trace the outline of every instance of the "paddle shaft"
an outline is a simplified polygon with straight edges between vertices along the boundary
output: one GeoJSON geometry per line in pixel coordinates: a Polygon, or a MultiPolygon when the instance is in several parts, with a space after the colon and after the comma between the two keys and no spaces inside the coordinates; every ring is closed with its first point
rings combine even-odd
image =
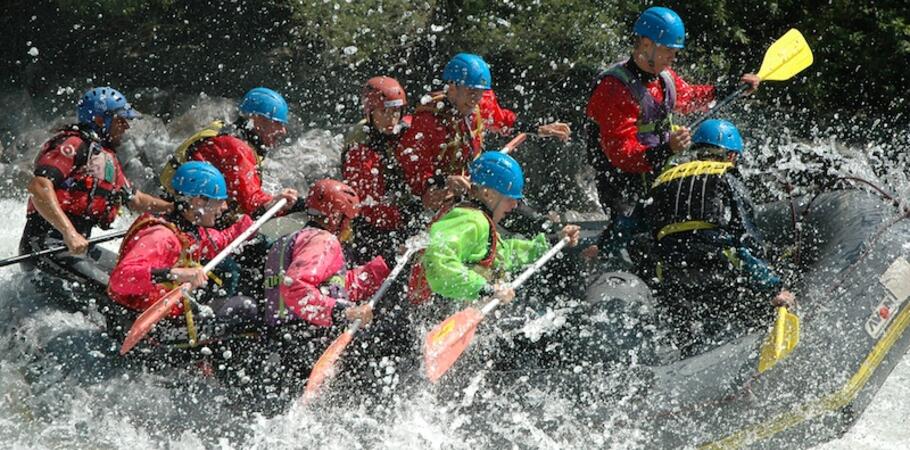
{"type": "MultiPolygon", "coordinates": [[[[514,280],[510,284],[511,289],[517,289],[544,265],[565,247],[569,241],[567,237],[561,240],[552,248],[543,255],[529,267],[524,271],[514,280]]],[[[485,305],[481,310],[481,314],[485,316],[501,304],[501,300],[496,298],[485,305]]]]}
{"type": "Polygon", "coordinates": [[[713,107],[707,111],[705,113],[687,126],[690,130],[694,130],[703,122],[712,116],[718,111],[740,97],[750,86],[750,85],[744,83],[732,93],[719,102],[713,107]]]}
{"type": "MultiPolygon", "coordinates": [[[[418,249],[414,248],[408,248],[403,258],[385,279],[378,290],[371,298],[368,303],[371,308],[375,306],[376,302],[382,297],[403,270],[413,255],[418,249]]],[[[361,319],[356,319],[349,327],[347,331],[352,335],[356,334],[361,326],[361,319]]]]}
{"type": "Polygon", "coordinates": [[[522,144],[527,138],[527,133],[522,132],[510,141],[501,149],[501,153],[508,154],[512,151],[518,146],[522,144]]]}
{"type": "Polygon", "coordinates": [[[247,238],[257,231],[264,223],[270,219],[282,208],[287,204],[287,198],[282,198],[232,242],[220,252],[214,258],[204,265],[203,269],[206,273],[212,270],[226,258],[238,247],[244,243],[247,238]]]}
{"type": "MultiPolygon", "coordinates": [[[[0,261],[0,267],[4,267],[13,264],[35,258],[67,251],[68,247],[64,246],[60,246],[46,249],[25,255],[21,255],[5,259],[0,261]]],[[[88,244],[97,244],[123,237],[127,232],[127,230],[123,230],[111,234],[94,238],[88,240],[88,244]]]]}

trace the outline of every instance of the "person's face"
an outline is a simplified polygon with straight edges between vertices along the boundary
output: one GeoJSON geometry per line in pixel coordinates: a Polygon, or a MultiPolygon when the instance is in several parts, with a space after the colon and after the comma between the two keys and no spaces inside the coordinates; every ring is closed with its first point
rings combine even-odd
{"type": "Polygon", "coordinates": [[[287,134],[287,128],[283,123],[275,121],[259,115],[253,115],[252,118],[254,132],[259,138],[262,145],[267,148],[274,148],[287,134]]]}
{"type": "Polygon", "coordinates": [[[489,207],[493,214],[492,218],[494,223],[498,223],[502,219],[518,206],[518,200],[504,195],[491,189],[487,189],[487,207],[489,207]]]}
{"type": "Polygon", "coordinates": [[[456,109],[462,116],[466,116],[474,111],[483,96],[484,90],[462,86],[451,83],[448,86],[447,97],[450,103],[452,103],[456,109]]]}
{"type": "Polygon", "coordinates": [[[679,49],[666,47],[657,44],[648,38],[642,36],[635,50],[636,54],[635,59],[638,66],[643,70],[649,73],[656,74],[672,66],[675,61],[679,49]]]}
{"type": "MultiPolygon", "coordinates": [[[[124,134],[130,127],[129,120],[123,118],[119,116],[114,116],[111,122],[110,129],[106,130],[108,142],[114,147],[118,146],[122,141],[124,134]]],[[[104,119],[101,115],[94,118],[96,124],[100,128],[104,128],[104,119]]]]}
{"type": "Polygon", "coordinates": [[[396,134],[397,132],[396,126],[400,123],[402,114],[402,107],[392,107],[390,108],[384,107],[373,109],[370,113],[373,126],[382,133],[388,135],[396,134]]]}
{"type": "Polygon", "coordinates": [[[196,225],[209,228],[214,227],[218,219],[227,209],[227,202],[224,200],[219,200],[202,197],[194,197],[189,200],[190,209],[185,212],[186,218],[191,222],[196,225]]]}

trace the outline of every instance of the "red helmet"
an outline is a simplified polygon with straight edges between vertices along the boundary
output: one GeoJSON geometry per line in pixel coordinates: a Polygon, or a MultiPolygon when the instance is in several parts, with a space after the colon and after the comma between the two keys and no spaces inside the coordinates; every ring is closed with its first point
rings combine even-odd
{"type": "Polygon", "coordinates": [[[327,218],[327,225],[332,228],[328,231],[336,232],[344,229],[360,212],[360,199],[354,190],[342,182],[331,179],[324,179],[316,182],[309,190],[306,204],[312,213],[317,213],[327,218]]]}
{"type": "Polygon", "coordinates": [[[407,100],[405,91],[396,79],[389,77],[380,76],[369,79],[364,87],[361,97],[365,115],[369,117],[371,111],[382,107],[386,108],[403,107],[407,105],[407,100]]]}

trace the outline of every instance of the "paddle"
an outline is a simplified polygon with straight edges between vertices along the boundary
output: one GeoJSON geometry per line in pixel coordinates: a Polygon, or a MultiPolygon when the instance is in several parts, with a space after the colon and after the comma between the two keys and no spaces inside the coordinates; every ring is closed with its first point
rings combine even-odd
{"type": "MultiPolygon", "coordinates": [[[[23,261],[39,257],[63,252],[69,249],[65,246],[60,246],[42,250],[32,253],[8,258],[0,261],[0,267],[3,267],[23,261]]],[[[123,237],[127,232],[127,230],[123,230],[110,234],[93,238],[88,240],[88,244],[96,244],[105,242],[123,237]]]]}
{"type": "Polygon", "coordinates": [[[800,326],[798,316],[788,311],[787,307],[781,306],[776,308],[776,319],[771,332],[762,344],[758,368],[760,374],[772,367],[779,361],[786,357],[795,347],[798,344],[800,335],[800,326]]]}
{"type": "Polygon", "coordinates": [[[514,138],[505,145],[500,151],[501,153],[508,154],[524,142],[527,138],[527,133],[521,132],[514,138]]]}
{"type": "MultiPolygon", "coordinates": [[[[353,322],[323,353],[312,368],[306,385],[302,404],[307,404],[318,396],[319,389],[325,384],[326,380],[333,378],[336,373],[337,362],[340,358],[361,327],[361,321],[358,319],[353,322]]],[[[368,304],[372,307],[385,293],[407,264],[415,253],[426,245],[424,235],[418,235],[408,239],[406,253],[401,257],[393,270],[385,279],[378,290],[370,299],[368,304]]]]}
{"type": "MultiPolygon", "coordinates": [[[[472,341],[477,327],[482,319],[502,303],[498,298],[487,303],[480,311],[473,307],[469,307],[452,315],[427,334],[424,347],[424,355],[427,378],[434,383],[449,370],[472,341]]],[[[509,285],[516,290],[569,242],[568,238],[564,238],[542,256],[509,285]]]]}
{"type": "MultiPolygon", "coordinates": [[[[771,45],[766,52],[761,67],[757,76],[761,81],[782,81],[790,79],[813,63],[813,55],[803,35],[797,29],[791,29],[771,45]]],[[[718,111],[738,98],[750,87],[745,83],[689,125],[688,128],[693,130],[700,124],[718,111]]]]}
{"type": "MultiPolygon", "coordinates": [[[[153,326],[169,314],[173,305],[190,293],[191,285],[187,282],[165,294],[137,318],[130,329],[120,349],[120,354],[125,355],[146,336],[153,326]]],[[[282,198],[248,228],[203,267],[203,271],[207,273],[216,267],[251,235],[257,231],[261,226],[287,204],[287,199],[282,198]]]]}

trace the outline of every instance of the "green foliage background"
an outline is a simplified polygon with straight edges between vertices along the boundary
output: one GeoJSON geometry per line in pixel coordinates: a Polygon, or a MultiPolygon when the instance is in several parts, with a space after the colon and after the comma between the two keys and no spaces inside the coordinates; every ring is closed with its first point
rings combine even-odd
{"type": "MultiPolygon", "coordinates": [[[[353,120],[357,116],[356,97],[361,81],[381,72],[400,78],[414,98],[431,89],[447,58],[460,50],[483,54],[493,67],[495,88],[506,104],[544,116],[580,121],[589,83],[598,68],[628,53],[629,31],[637,14],[652,3],[639,1],[525,0],[488,1],[484,0],[415,1],[397,0],[226,0],[213,2],[168,0],[9,0],[0,24],[4,44],[0,58],[0,71],[10,87],[25,87],[35,96],[50,95],[63,86],[79,91],[93,84],[112,84],[128,92],[158,88],[167,101],[145,95],[146,110],[166,117],[182,94],[204,92],[214,95],[237,97],[250,87],[267,84],[287,94],[301,117],[321,125],[353,120]],[[39,49],[38,57],[28,54],[31,47],[39,49]]],[[[822,124],[850,117],[908,124],[906,63],[910,60],[910,3],[899,0],[856,2],[847,0],[740,2],[721,0],[689,0],[662,3],[677,10],[687,23],[688,41],[676,68],[691,80],[731,86],[742,71],[756,71],[767,46],[792,26],[803,31],[815,53],[816,64],[795,80],[763,89],[754,101],[797,112],[822,124]]]]}

